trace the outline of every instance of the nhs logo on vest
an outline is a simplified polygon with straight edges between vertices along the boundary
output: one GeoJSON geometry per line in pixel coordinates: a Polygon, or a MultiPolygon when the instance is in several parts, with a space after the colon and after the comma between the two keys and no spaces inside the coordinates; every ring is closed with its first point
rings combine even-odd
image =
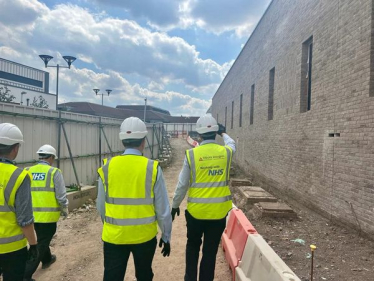
{"type": "Polygon", "coordinates": [[[36,181],[44,181],[46,176],[46,174],[44,173],[35,173],[31,174],[33,175],[33,180],[36,181]]]}
{"type": "Polygon", "coordinates": [[[211,176],[223,175],[223,169],[217,169],[215,170],[210,170],[208,171],[208,175],[211,176]]]}

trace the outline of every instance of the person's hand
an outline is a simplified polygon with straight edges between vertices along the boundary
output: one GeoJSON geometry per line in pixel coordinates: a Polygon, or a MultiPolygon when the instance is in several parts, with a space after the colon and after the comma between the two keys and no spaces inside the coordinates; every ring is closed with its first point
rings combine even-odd
{"type": "Polygon", "coordinates": [[[37,244],[33,245],[30,245],[28,251],[28,256],[27,261],[30,262],[34,262],[38,260],[39,256],[39,252],[37,246],[37,244]]]}
{"type": "Polygon", "coordinates": [[[219,128],[218,132],[216,133],[221,136],[222,136],[223,133],[226,133],[226,130],[225,126],[221,125],[223,124],[218,124],[219,128]]]}
{"type": "Polygon", "coordinates": [[[69,213],[67,205],[65,208],[64,206],[61,210],[61,216],[65,217],[63,218],[66,219],[67,218],[69,213]]]}
{"type": "Polygon", "coordinates": [[[180,208],[179,207],[177,208],[172,208],[171,212],[172,220],[173,222],[175,218],[176,213],[178,217],[180,214],[180,208]]]}
{"type": "Polygon", "coordinates": [[[162,240],[162,239],[161,237],[159,244],[160,249],[163,245],[163,248],[161,252],[161,253],[164,257],[169,256],[170,256],[171,249],[170,244],[168,241],[167,243],[162,240]]]}

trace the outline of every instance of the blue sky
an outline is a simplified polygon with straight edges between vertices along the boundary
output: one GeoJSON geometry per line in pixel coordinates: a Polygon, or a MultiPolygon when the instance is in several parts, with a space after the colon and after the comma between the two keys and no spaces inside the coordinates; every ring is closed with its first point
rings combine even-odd
{"type": "MultiPolygon", "coordinates": [[[[104,104],[112,106],[123,104],[144,104],[144,98],[148,97],[148,103],[168,110],[174,115],[201,115],[208,109],[211,99],[271,0],[104,0],[73,0],[69,1],[55,0],[0,0],[0,57],[26,64],[38,68],[44,68],[38,54],[48,54],[54,56],[53,63],[64,63],[61,55],[71,55],[78,58],[71,70],[64,70],[60,72],[59,102],[84,101],[100,103],[101,99],[93,94],[92,88],[113,89],[111,97],[105,97],[104,104]]],[[[55,86],[55,69],[48,69],[51,76],[50,90],[54,94],[55,86]]]]}

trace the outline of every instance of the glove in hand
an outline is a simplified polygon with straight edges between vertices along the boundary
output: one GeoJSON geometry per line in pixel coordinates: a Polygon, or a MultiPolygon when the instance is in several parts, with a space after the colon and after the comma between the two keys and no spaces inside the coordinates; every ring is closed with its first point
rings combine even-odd
{"type": "Polygon", "coordinates": [[[28,251],[28,256],[27,261],[30,262],[34,262],[38,260],[39,256],[39,252],[37,246],[38,245],[30,245],[28,251]]]}
{"type": "Polygon", "coordinates": [[[226,130],[225,126],[221,125],[223,124],[218,124],[219,128],[218,132],[216,133],[221,136],[222,136],[223,133],[226,133],[226,130]]]}
{"type": "Polygon", "coordinates": [[[65,220],[68,216],[69,212],[68,210],[68,207],[63,207],[61,211],[61,216],[65,217],[64,218],[65,220]]]}
{"type": "Polygon", "coordinates": [[[180,214],[180,208],[179,207],[177,208],[172,208],[171,212],[172,220],[173,222],[175,218],[176,213],[178,217],[180,214]]]}
{"type": "Polygon", "coordinates": [[[165,243],[161,238],[159,244],[160,249],[163,245],[163,248],[161,252],[161,253],[164,257],[169,256],[170,256],[171,249],[170,244],[169,242],[165,243]]]}

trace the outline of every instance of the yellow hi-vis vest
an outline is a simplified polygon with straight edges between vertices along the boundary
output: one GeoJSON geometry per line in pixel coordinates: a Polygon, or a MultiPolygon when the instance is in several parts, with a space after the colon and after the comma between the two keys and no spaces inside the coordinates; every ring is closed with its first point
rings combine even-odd
{"type": "Polygon", "coordinates": [[[156,215],[154,205],[154,186],[156,181],[158,162],[146,158],[146,157],[134,155],[122,155],[103,162],[106,164],[97,170],[103,183],[105,191],[105,217],[102,235],[102,240],[109,243],[116,244],[139,244],[149,241],[157,235],[157,228],[156,215]]]}
{"type": "Polygon", "coordinates": [[[53,178],[58,168],[52,167],[48,165],[38,164],[27,169],[31,172],[33,178],[31,188],[31,192],[33,205],[33,209],[34,219],[36,223],[53,223],[58,221],[60,217],[61,208],[56,198],[53,178]]]}
{"type": "Polygon", "coordinates": [[[208,143],[186,151],[186,155],[189,165],[191,174],[190,179],[190,187],[188,193],[188,199],[187,210],[195,219],[214,220],[221,219],[225,217],[232,207],[232,199],[229,187],[229,174],[232,157],[232,152],[231,148],[213,143],[208,143]]]}
{"type": "Polygon", "coordinates": [[[15,166],[10,164],[0,163],[0,234],[0,254],[10,253],[26,247],[27,241],[23,234],[21,227],[18,225],[14,205],[15,207],[15,196],[19,188],[26,177],[29,176],[28,172],[15,166]]]}

